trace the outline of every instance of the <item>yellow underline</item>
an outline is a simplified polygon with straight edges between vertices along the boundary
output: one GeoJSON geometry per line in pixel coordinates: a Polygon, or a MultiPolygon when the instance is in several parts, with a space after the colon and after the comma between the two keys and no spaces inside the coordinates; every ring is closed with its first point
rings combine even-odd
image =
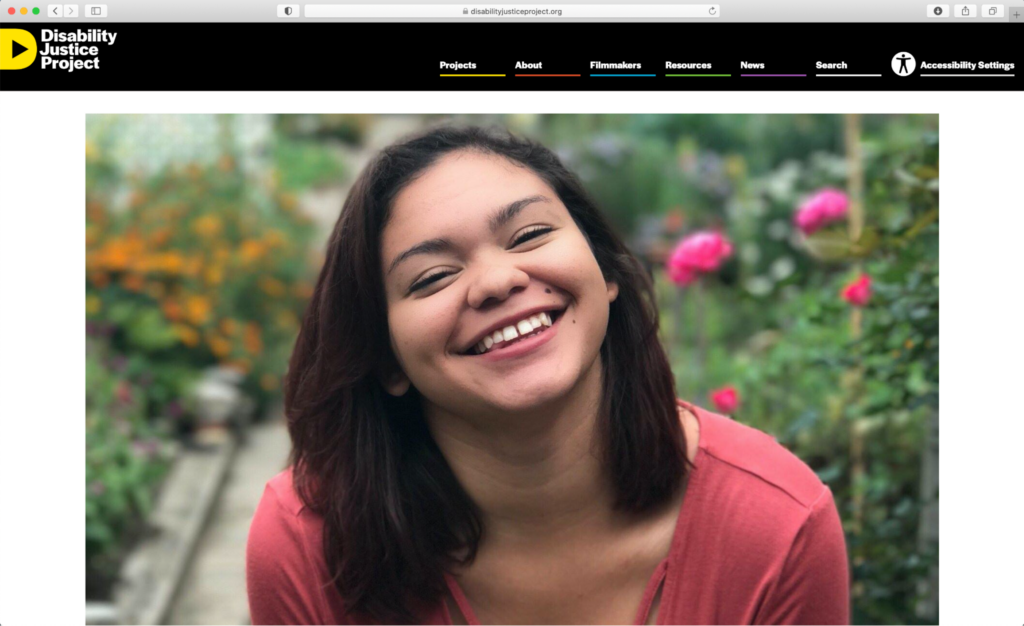
{"type": "Polygon", "coordinates": [[[469,77],[503,77],[507,75],[503,74],[442,74],[439,76],[444,77],[466,76],[469,77]]]}

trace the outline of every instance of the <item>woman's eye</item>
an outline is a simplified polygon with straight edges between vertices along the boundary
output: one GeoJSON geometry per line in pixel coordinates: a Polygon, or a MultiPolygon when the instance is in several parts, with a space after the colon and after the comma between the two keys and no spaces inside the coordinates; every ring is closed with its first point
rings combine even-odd
{"type": "Polygon", "coordinates": [[[409,289],[410,293],[421,289],[443,278],[452,274],[454,272],[437,272],[437,273],[429,275],[413,285],[409,289]]]}
{"type": "Polygon", "coordinates": [[[553,229],[549,227],[539,227],[527,231],[518,236],[512,243],[512,248],[524,242],[537,237],[551,231],[553,229]]]}

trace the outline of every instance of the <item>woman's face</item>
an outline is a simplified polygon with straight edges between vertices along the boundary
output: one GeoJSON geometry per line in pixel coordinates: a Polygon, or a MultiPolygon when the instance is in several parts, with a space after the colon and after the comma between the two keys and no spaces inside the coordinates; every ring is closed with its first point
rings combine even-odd
{"type": "Polygon", "coordinates": [[[610,303],[618,295],[618,285],[606,282],[584,236],[555,192],[532,171],[498,156],[467,150],[443,156],[397,195],[389,222],[382,235],[382,259],[392,348],[403,371],[385,384],[390,392],[400,396],[412,382],[427,402],[454,414],[526,411],[567,395],[599,362],[599,352],[606,333],[610,303]]]}

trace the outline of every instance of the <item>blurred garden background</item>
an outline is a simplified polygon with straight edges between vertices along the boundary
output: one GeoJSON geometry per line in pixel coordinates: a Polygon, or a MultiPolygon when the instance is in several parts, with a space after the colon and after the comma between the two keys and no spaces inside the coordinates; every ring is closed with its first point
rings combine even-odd
{"type": "Polygon", "coordinates": [[[87,431],[86,498],[87,603],[97,609],[92,622],[173,623],[247,623],[244,571],[245,533],[266,481],[283,468],[289,445],[281,416],[280,385],[304,307],[322,260],[326,239],[353,179],[376,151],[404,135],[441,122],[499,125],[539,140],[563,157],[653,276],[659,293],[663,335],[681,397],[768,432],[810,465],[834,492],[847,536],[852,576],[853,621],[859,625],[938,622],[938,119],[937,115],[597,115],[375,116],[340,115],[89,115],[86,128],[86,235],[87,431]],[[142,574],[134,552],[160,550],[179,529],[180,564],[142,574]],[[148,614],[123,596],[146,585],[157,608],[148,614]],[[200,460],[212,450],[228,450],[218,461],[200,460]]]}

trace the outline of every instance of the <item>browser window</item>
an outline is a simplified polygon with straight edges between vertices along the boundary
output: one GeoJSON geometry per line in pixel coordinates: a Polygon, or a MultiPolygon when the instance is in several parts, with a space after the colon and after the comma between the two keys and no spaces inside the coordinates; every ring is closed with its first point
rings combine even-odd
{"type": "Polygon", "coordinates": [[[754,2],[684,3],[199,3],[0,4],[0,416],[0,624],[80,622],[83,589],[86,624],[301,623],[982,623],[1020,620],[1021,506],[1017,446],[1024,432],[1012,408],[1021,341],[1015,276],[1020,263],[1024,4],[754,2]],[[939,261],[947,362],[939,383],[939,261]],[[476,561],[449,561],[462,548],[479,549],[476,561]]]}

